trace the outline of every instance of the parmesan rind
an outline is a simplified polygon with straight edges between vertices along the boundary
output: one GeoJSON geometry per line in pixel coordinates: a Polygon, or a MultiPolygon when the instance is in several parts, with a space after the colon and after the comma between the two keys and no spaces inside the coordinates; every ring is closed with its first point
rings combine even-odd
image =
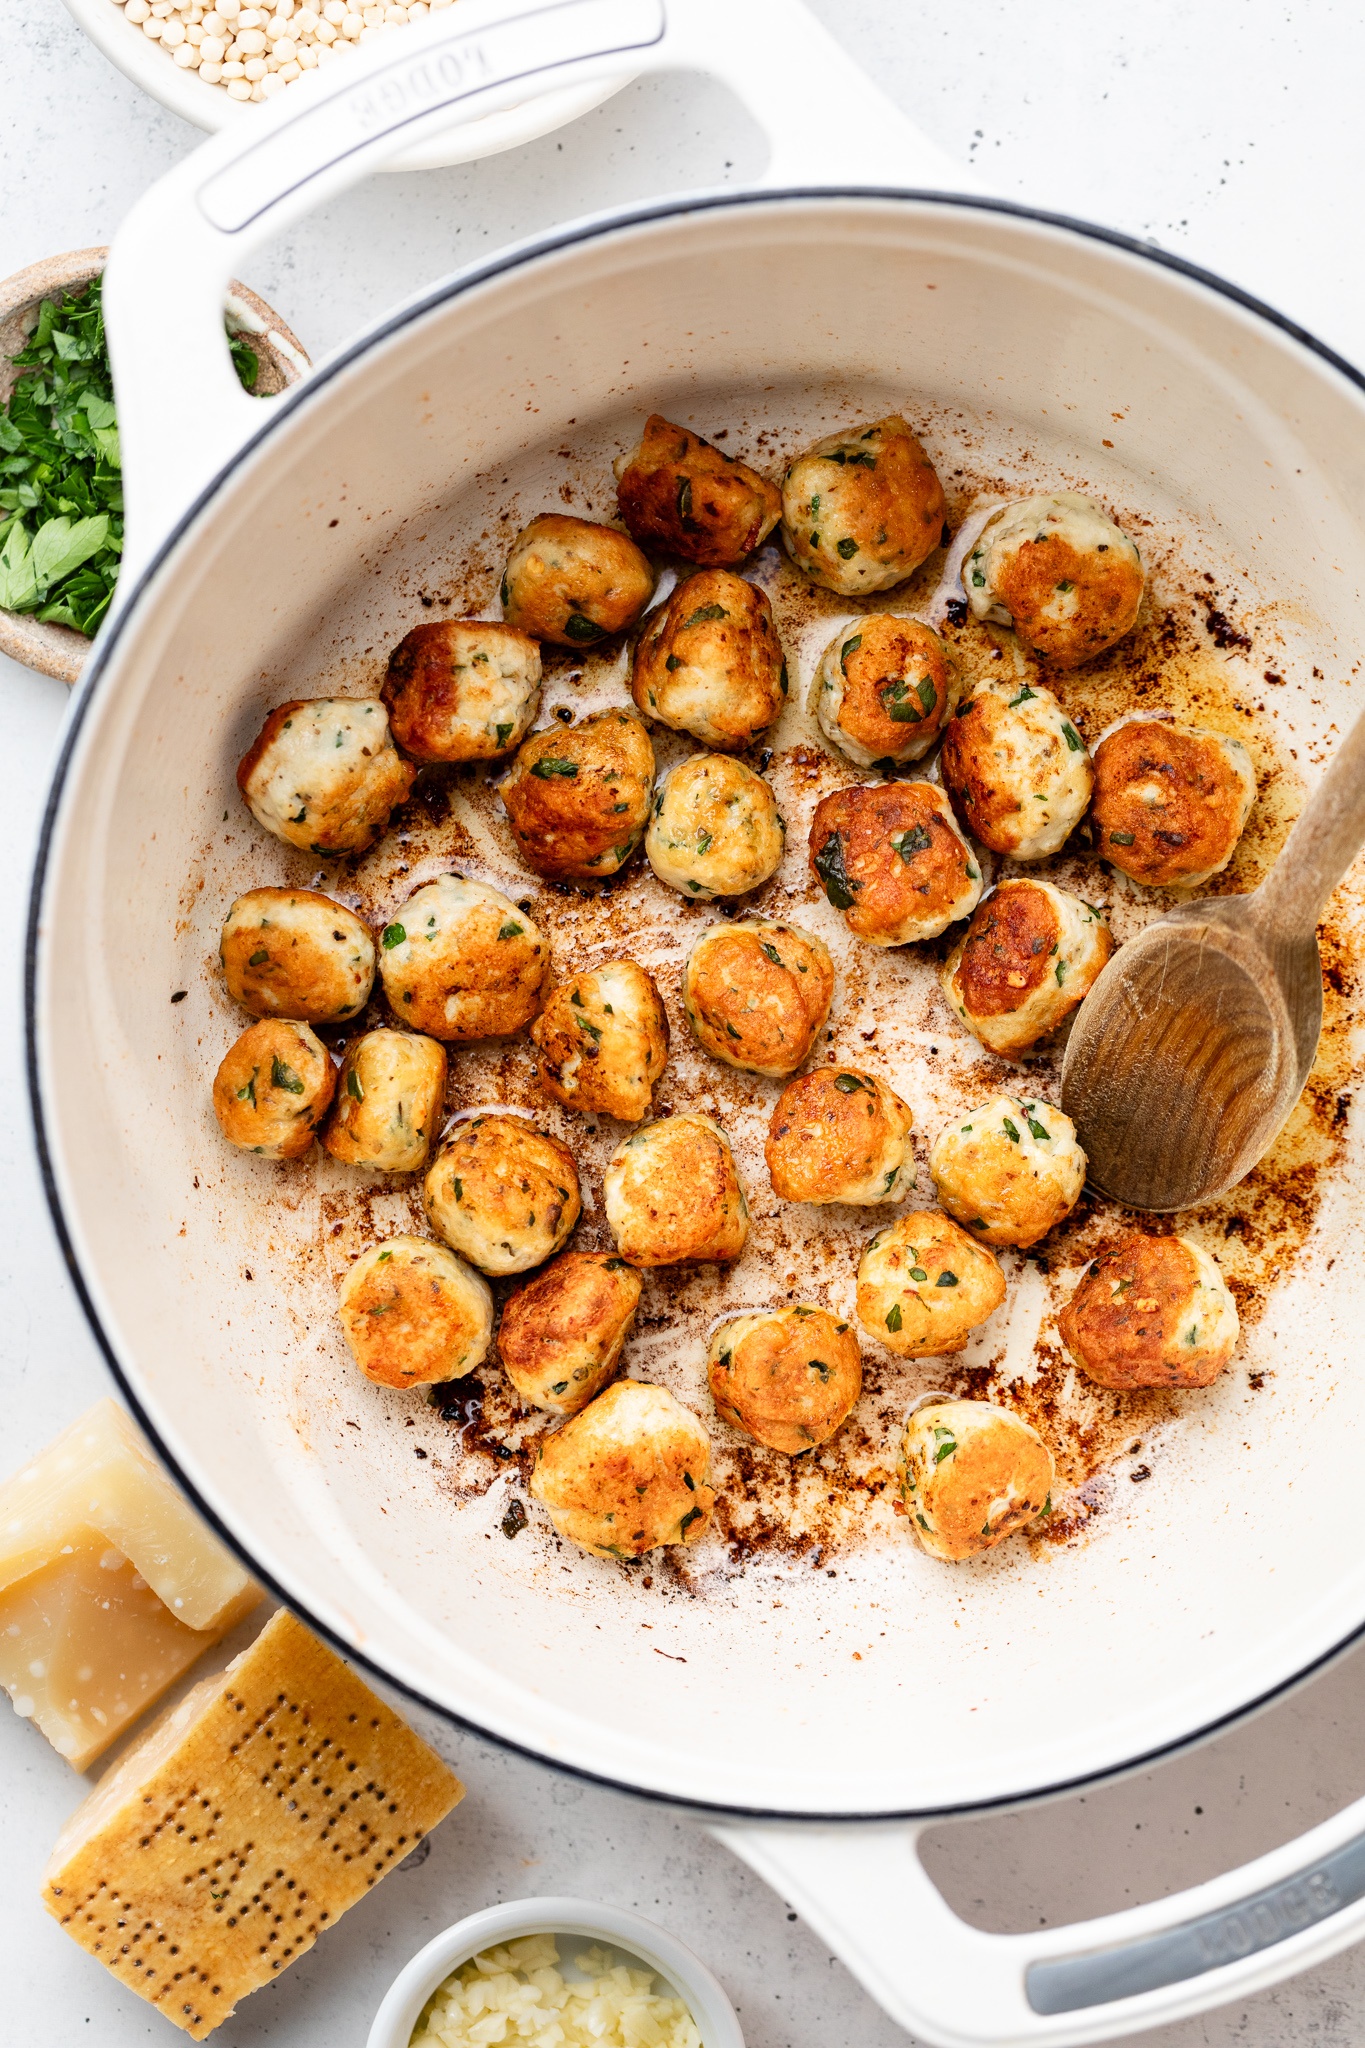
{"type": "Polygon", "coordinates": [[[126,1754],[64,1826],[43,1878],[42,1902],[77,1943],[192,2038],[201,2040],[230,2015],[239,1999],[276,1977],[421,1840],[463,1796],[463,1786],[449,1767],[340,1660],[285,1610],[278,1611],[252,1645],[219,1674],[202,1682],[126,1754]]]}

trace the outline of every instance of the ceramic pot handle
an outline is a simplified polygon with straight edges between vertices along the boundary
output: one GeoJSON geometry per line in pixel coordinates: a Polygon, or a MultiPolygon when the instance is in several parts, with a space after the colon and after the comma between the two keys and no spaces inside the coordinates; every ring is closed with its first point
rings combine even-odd
{"type": "Polygon", "coordinates": [[[1075,2048],[1180,2020],[1254,1993],[1326,1960],[1365,1935],[1365,1799],[1297,1840],[1243,1867],[1183,1893],[1081,1924],[1004,1936],[974,1930],[949,1908],[925,1871],[916,1850],[918,1827],[846,1823],[829,1827],[713,1826],[712,1832],[794,1905],[899,2025],[933,2048],[1075,2048]]]}
{"type": "Polygon", "coordinates": [[[765,185],[810,185],[812,137],[837,132],[837,177],[855,183],[961,189],[968,180],[917,133],[797,0],[459,0],[457,4],[316,71],[201,146],[139,201],[117,235],[105,276],[104,301],[121,428],[127,521],[124,564],[115,602],[121,608],[172,527],[282,401],[248,398],[232,373],[220,326],[225,285],[250,251],[397,153],[447,129],[558,88],[649,71],[693,70],[711,74],[732,88],[766,132],[771,150],[765,185]]]}

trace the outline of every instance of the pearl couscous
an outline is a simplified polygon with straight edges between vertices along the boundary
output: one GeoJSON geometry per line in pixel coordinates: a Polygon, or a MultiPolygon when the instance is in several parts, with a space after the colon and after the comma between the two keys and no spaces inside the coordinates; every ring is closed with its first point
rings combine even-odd
{"type": "Polygon", "coordinates": [[[264,101],[309,70],[386,32],[453,4],[455,0],[367,0],[318,0],[316,5],[277,0],[260,7],[243,4],[243,0],[216,0],[207,8],[196,0],[116,0],[126,20],[163,48],[179,69],[192,71],[207,84],[221,88],[238,101],[264,101]]]}
{"type": "Polygon", "coordinates": [[[465,2044],[524,2042],[535,2048],[701,2048],[700,2031],[682,2001],[655,1989],[657,1980],[649,1970],[614,1964],[602,1949],[594,1947],[573,1958],[584,1979],[570,1982],[558,1970],[559,1952],[553,1936],[543,1934],[523,1938],[481,1953],[444,1981],[429,2002],[411,2038],[410,2048],[465,2048],[465,2044]]]}

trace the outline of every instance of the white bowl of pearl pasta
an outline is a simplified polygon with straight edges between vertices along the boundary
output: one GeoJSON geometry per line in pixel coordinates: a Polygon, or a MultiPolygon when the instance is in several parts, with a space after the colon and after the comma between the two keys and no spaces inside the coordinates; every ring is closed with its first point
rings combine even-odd
{"type": "MultiPolygon", "coordinates": [[[[376,8],[372,0],[311,0],[265,0],[256,8],[247,0],[224,0],[223,6],[190,6],[190,0],[64,0],[70,14],[112,64],[166,108],[200,129],[213,133],[250,115],[254,98],[232,96],[226,80],[205,82],[187,56],[202,39],[204,16],[218,14],[228,34],[243,12],[253,17],[251,33],[261,36],[264,56],[273,51],[277,24],[288,35],[288,23],[310,15],[325,26],[323,47],[339,53],[353,51],[374,34],[373,16],[386,17],[389,30],[461,3],[456,0],[390,0],[376,8]],[[153,37],[142,24],[162,19],[174,24],[169,36],[153,37]]],[[[537,139],[585,115],[630,81],[630,72],[609,80],[565,86],[461,125],[416,147],[396,153],[383,168],[396,172],[439,168],[481,159],[537,139]]],[[[316,53],[297,67],[306,73],[318,60],[316,53]]],[[[299,62],[297,46],[288,61],[299,62]]]]}

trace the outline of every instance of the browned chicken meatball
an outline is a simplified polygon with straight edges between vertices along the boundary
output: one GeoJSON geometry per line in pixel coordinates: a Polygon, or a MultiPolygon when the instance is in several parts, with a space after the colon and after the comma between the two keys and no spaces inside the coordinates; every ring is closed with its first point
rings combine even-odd
{"type": "Polygon", "coordinates": [[[971,1332],[987,1320],[1006,1298],[1005,1278],[995,1258],[948,1217],[934,1210],[905,1214],[870,1241],[861,1255],[857,1280],[857,1315],[862,1326],[891,1352],[910,1358],[950,1354],[963,1349],[971,1332]]]}
{"type": "Polygon", "coordinates": [[[1095,781],[1092,813],[1096,851],[1125,873],[1146,886],[1197,886],[1205,882],[1229,863],[1256,795],[1255,773],[1243,743],[1220,732],[1139,716],[1120,724],[1098,744],[1094,758],[1095,781]]]}
{"type": "Polygon", "coordinates": [[[237,769],[237,783],[252,814],[265,829],[294,847],[328,857],[364,851],[385,830],[392,810],[407,797],[417,771],[395,751],[385,706],[377,699],[329,698],[291,701],[273,709],[237,769]]]}
{"type": "Polygon", "coordinates": [[[900,1200],[914,1185],[913,1157],[909,1140],[914,1121],[910,1109],[879,1077],[859,1070],[827,1066],[790,1082],[774,1106],[764,1150],[774,1191],[785,1201],[865,1205],[900,1200]]]}
{"type": "Polygon", "coordinates": [[[649,1114],[653,1088],[667,1065],[670,1032],[666,1011],[651,976],[632,961],[613,961],[581,973],[552,993],[530,1033],[540,1055],[538,1072],[541,1085],[554,1099],[581,1111],[636,1123],[649,1114]]]}
{"type": "Polygon", "coordinates": [[[455,1124],[424,1179],[424,1202],[432,1226],[447,1243],[485,1273],[503,1275],[526,1271],[549,1258],[564,1246],[581,1215],[580,1185],[572,1154],[564,1144],[517,1115],[489,1112],[455,1124]]]}
{"type": "Polygon", "coordinates": [[[400,1023],[448,1042],[470,1042],[484,1037],[509,1036],[530,1021],[540,1007],[542,989],[550,967],[550,950],[531,918],[495,888],[452,873],[441,876],[414,891],[380,935],[380,971],[387,1000],[400,1023]]]}
{"type": "Polygon", "coordinates": [[[534,1405],[561,1414],[574,1414],[597,1396],[616,1373],[640,1299],[642,1284],[640,1273],[616,1254],[564,1252],[506,1299],[498,1331],[497,1347],[505,1372],[519,1394],[534,1405]]]}
{"type": "Polygon", "coordinates": [[[805,1304],[739,1316],[722,1324],[712,1336],[708,1351],[708,1381],[719,1417],[771,1448],[795,1456],[831,1438],[858,1401],[862,1385],[861,1355],[852,1326],[817,1307],[805,1304]]]}
{"type": "Polygon", "coordinates": [[[902,781],[840,789],[822,798],[815,811],[809,837],[810,863],[830,902],[844,913],[850,931],[868,943],[888,948],[934,937],[972,910],[981,895],[982,877],[942,790],[927,782],[902,781]]]}
{"type": "Polygon", "coordinates": [[[640,842],[648,818],[654,768],[654,752],[644,724],[635,714],[613,709],[594,714],[569,727],[555,725],[527,739],[500,791],[521,856],[539,873],[553,880],[592,880],[611,876],[623,866],[640,842]]]}
{"type": "Polygon", "coordinates": [[[636,647],[630,688],[640,711],[721,751],[739,751],[751,744],[778,715],[787,689],[787,672],[769,601],[763,590],[725,569],[701,570],[681,584],[646,623],[636,647]]]}
{"type": "Polygon", "coordinates": [[[1202,1387],[1211,1383],[1229,1362],[1240,1335],[1236,1305],[1214,1259],[1191,1238],[1152,1235],[1130,1231],[1097,1258],[1058,1317],[1058,1329],[1065,1347],[1082,1371],[1099,1386],[1120,1390],[1150,1387],[1202,1387]]]}
{"type": "Polygon", "coordinates": [[[540,1445],[529,1491],[546,1507],[557,1532],[600,1558],[633,1559],[660,1545],[695,1542],[708,1525],[716,1494],[706,1483],[711,1445],[704,1426],[664,1388],[632,1380],[619,1380],[540,1445]]]}
{"type": "Polygon", "coordinates": [[[539,700],[542,669],[539,647],[529,635],[505,624],[465,619],[425,623],[411,630],[392,652],[381,693],[397,744],[411,758],[423,764],[460,762],[498,757],[516,746],[529,728],[539,700]]]}
{"type": "Polygon", "coordinates": [[[609,1160],[603,1176],[604,1207],[619,1253],[636,1265],[650,1267],[707,1261],[727,1262],[738,1258],[746,1240],[749,1221],[747,1206],[728,1139],[718,1126],[705,1116],[690,1113],[662,1118],[623,1142],[609,1160]]]}
{"type": "Polygon", "coordinates": [[[939,977],[949,1006],[968,1030],[990,1049],[1009,1058],[1019,1056],[1057,1027],[1084,998],[1113,951],[1112,935],[1098,910],[1048,883],[1022,877],[1004,881],[978,906],[964,937],[945,960],[939,977]]]}
{"type": "Polygon", "coordinates": [[[1059,668],[1075,666],[1115,643],[1137,623],[1146,578],[1137,546],[1097,505],[1075,493],[1034,496],[999,508],[987,522],[962,566],[962,586],[975,616],[1012,626],[1020,639],[1059,668]]]}
{"type": "Polygon", "coordinates": [[[892,415],[865,428],[857,426],[822,439],[787,468],[782,491],[784,540],[792,562],[815,583],[845,595],[869,595],[904,581],[941,542],[947,506],[943,490],[928,454],[903,418],[892,415]]]}
{"type": "Polygon", "coordinates": [[[1054,1477],[1053,1457],[1034,1428],[1012,1412],[983,1402],[947,1400],[930,1402],[913,1410],[905,1426],[899,1461],[901,1491],[912,1531],[923,1550],[945,1561],[958,1561],[982,1554],[1035,1520],[1049,1505],[1054,1477]]]}
{"type": "Polygon", "coordinates": [[[545,513],[532,520],[514,540],[500,585],[503,621],[536,639],[579,649],[636,625],[653,593],[655,578],[649,562],[630,538],[616,529],[572,516],[545,513]]]}
{"type": "Polygon", "coordinates": [[[930,750],[957,702],[960,686],[953,661],[941,638],[922,621],[886,614],[870,614],[845,625],[827,647],[816,672],[813,703],[819,725],[829,741],[860,767],[890,767],[918,760],[930,750]]]}
{"type": "Polygon", "coordinates": [[[619,507],[624,524],[641,545],[706,567],[735,566],[760,545],[781,517],[781,496],[776,486],[684,427],[676,426],[655,413],[648,418],[639,445],[616,463],[619,507]]]}
{"type": "Polygon", "coordinates": [[[367,926],[346,907],[319,892],[264,887],[249,891],[232,904],[220,939],[220,957],[229,994],[253,1014],[328,1023],[357,1013],[368,999],[375,974],[375,946],[367,926]]]}
{"type": "Polygon", "coordinates": [[[809,1055],[828,1014],[834,987],[834,968],[827,949],[819,939],[792,926],[753,920],[714,927],[700,935],[685,964],[682,990],[686,1017],[699,1043],[709,1054],[736,1068],[780,1079],[794,1073],[809,1055]]]}
{"type": "Polygon", "coordinates": [[[492,1332],[493,1302],[486,1281],[446,1247],[407,1234],[370,1246],[352,1265],[340,1287],[338,1309],[347,1343],[363,1373],[376,1384],[398,1389],[448,1380],[472,1369],[486,1356],[492,1332]]]}
{"type": "Polygon", "coordinates": [[[1092,764],[1082,738],[1051,690],[1017,679],[978,683],[972,696],[945,728],[939,771],[961,819],[976,840],[994,851],[1021,861],[1038,859],[1057,852],[1086,811],[1093,783],[1092,764]]]}
{"type": "Polygon", "coordinates": [[[385,1028],[361,1034],[347,1044],[332,1110],[322,1136],[323,1149],[341,1162],[387,1172],[414,1172],[426,1165],[443,1113],[448,1061],[444,1047],[431,1037],[385,1028]]]}
{"type": "Polygon", "coordinates": [[[316,1132],[333,1098],[337,1075],[323,1045],[306,1023],[271,1019],[253,1024],[236,1040],[219,1067],[213,1085],[213,1107],[224,1136],[235,1145],[275,1161],[302,1157],[311,1149],[316,1132]]]}

